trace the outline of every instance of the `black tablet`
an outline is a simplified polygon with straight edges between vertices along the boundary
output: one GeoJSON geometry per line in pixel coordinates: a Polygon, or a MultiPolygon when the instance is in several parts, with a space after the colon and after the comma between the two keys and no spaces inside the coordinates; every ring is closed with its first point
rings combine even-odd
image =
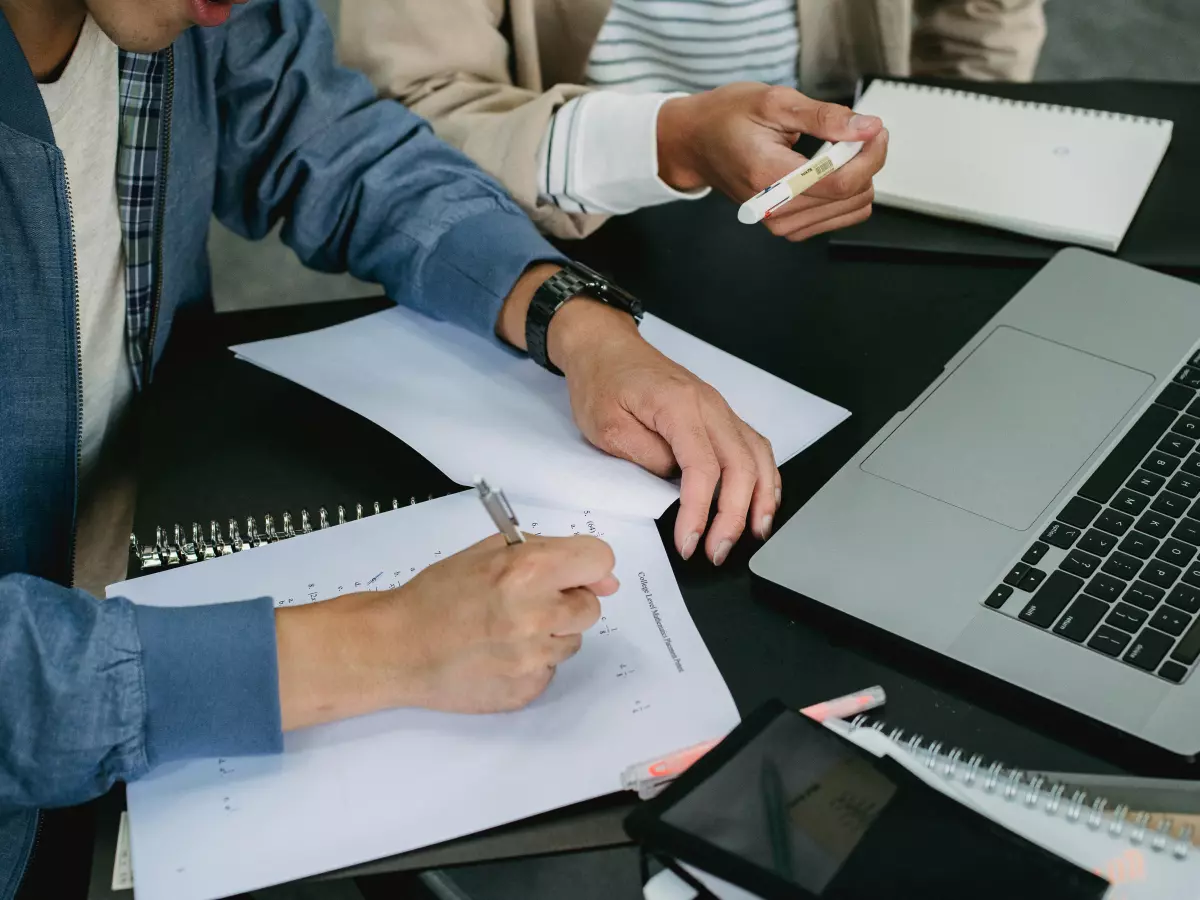
{"type": "Polygon", "coordinates": [[[1108,883],[994,823],[929,786],[890,758],[879,758],[778,702],[760,708],[659,796],[635,810],[625,822],[628,833],[655,854],[689,864],[768,900],[867,898],[874,900],[965,897],[980,900],[1045,897],[1067,900],[1103,897],[1108,883]]]}

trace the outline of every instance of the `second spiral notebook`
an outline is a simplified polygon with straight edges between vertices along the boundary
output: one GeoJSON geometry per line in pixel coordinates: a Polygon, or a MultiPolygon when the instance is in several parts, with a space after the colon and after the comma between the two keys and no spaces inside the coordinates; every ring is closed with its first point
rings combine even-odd
{"type": "Polygon", "coordinates": [[[1157,171],[1172,137],[1172,121],[1054,104],[1017,101],[967,91],[876,78],[854,106],[857,112],[881,117],[890,134],[888,161],[874,180],[877,204],[997,228],[1031,236],[1116,252],[1157,171]]]}

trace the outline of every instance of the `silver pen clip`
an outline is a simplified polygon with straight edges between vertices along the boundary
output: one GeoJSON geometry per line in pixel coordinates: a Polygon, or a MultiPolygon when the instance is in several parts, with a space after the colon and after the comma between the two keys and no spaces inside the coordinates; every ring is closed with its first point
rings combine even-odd
{"type": "Polygon", "coordinates": [[[509,503],[501,490],[492,490],[482,478],[476,478],[475,483],[481,501],[497,528],[509,545],[525,542],[525,537],[518,527],[519,523],[509,503]]]}

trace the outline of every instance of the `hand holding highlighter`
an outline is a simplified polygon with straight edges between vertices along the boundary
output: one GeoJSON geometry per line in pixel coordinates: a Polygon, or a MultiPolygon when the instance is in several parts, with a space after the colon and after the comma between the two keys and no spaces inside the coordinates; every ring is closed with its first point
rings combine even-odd
{"type": "Polygon", "coordinates": [[[738,214],[739,223],[756,224],[768,218],[779,208],[804,192],[828,175],[841,168],[862,150],[863,141],[829,144],[803,165],[741,204],[738,214]]]}

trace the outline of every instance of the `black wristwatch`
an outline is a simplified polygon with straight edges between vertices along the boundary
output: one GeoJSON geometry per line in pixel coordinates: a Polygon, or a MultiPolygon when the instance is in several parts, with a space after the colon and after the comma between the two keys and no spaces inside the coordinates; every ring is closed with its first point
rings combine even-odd
{"type": "Polygon", "coordinates": [[[644,310],[639,300],[591,269],[577,262],[567,262],[562,269],[543,282],[533,296],[526,317],[525,333],[528,353],[533,360],[554,374],[564,374],[548,359],[547,334],[551,320],[564,303],[573,298],[582,295],[607,304],[630,314],[636,322],[641,323],[644,310]]]}

